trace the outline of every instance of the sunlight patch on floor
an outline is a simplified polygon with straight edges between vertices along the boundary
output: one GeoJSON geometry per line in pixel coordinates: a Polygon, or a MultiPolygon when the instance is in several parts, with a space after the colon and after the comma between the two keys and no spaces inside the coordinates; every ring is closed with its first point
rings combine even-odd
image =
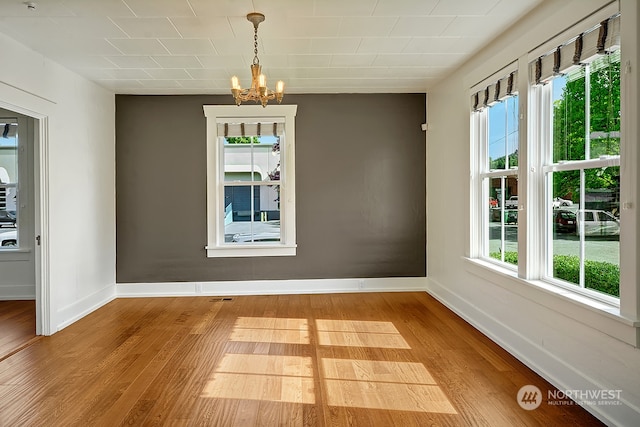
{"type": "Polygon", "coordinates": [[[223,358],[218,367],[216,372],[233,373],[274,375],[306,377],[313,377],[312,357],[247,354],[226,354],[223,358]]]}
{"type": "Polygon", "coordinates": [[[315,404],[314,379],[309,377],[299,377],[267,375],[215,373],[211,381],[205,386],[202,397],[257,400],[276,402],[305,403],[315,404]]]}
{"type": "Polygon", "coordinates": [[[365,321],[343,320],[321,319],[316,319],[316,326],[319,331],[348,332],[371,333],[382,333],[399,334],[399,331],[395,327],[392,322],[378,321],[365,321]]]}
{"type": "MultiPolygon", "coordinates": [[[[276,355],[226,353],[223,357],[202,393],[202,397],[255,400],[315,404],[313,364],[312,357],[276,355]]],[[[307,319],[240,317],[236,321],[230,337],[230,341],[269,343],[310,344],[307,319]]]]}
{"type": "Polygon", "coordinates": [[[323,376],[328,379],[353,380],[400,383],[415,384],[436,384],[435,381],[422,363],[408,362],[382,361],[363,360],[322,358],[321,363],[323,376]]]}
{"type": "MultiPolygon", "coordinates": [[[[328,405],[333,406],[421,412],[457,413],[424,364],[415,362],[385,361],[352,359],[322,358],[318,360],[319,380],[323,383],[328,405]]],[[[203,391],[203,397],[315,404],[314,357],[283,355],[227,353],[222,358],[203,391]]],[[[411,349],[392,322],[320,319],[315,321],[318,343],[323,346],[339,346],[402,349],[411,349]]],[[[265,343],[310,344],[310,326],[307,319],[247,317],[238,317],[230,336],[230,341],[265,343]]]]}
{"type": "Polygon", "coordinates": [[[367,347],[406,349],[411,348],[391,322],[369,321],[337,320],[317,319],[316,324],[319,345],[332,346],[367,347]]]}
{"type": "Polygon", "coordinates": [[[448,413],[453,414],[457,413],[445,395],[439,387],[434,385],[406,384],[359,381],[332,380],[328,379],[324,381],[328,401],[328,405],[335,406],[408,411],[448,413]]]}
{"type": "Polygon", "coordinates": [[[321,358],[322,375],[329,405],[336,406],[424,412],[456,413],[454,408],[426,368],[422,363],[366,360],[321,358]]]}
{"type": "Polygon", "coordinates": [[[229,341],[254,342],[282,343],[299,344],[309,344],[308,320],[304,319],[276,318],[246,317],[239,317],[236,322],[229,341]]]}

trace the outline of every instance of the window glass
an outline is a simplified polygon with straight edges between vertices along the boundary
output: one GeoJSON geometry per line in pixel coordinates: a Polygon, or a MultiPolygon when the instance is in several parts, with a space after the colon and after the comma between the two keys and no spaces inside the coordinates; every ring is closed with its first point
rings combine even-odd
{"type": "Polygon", "coordinates": [[[592,62],[568,73],[552,80],[553,90],[553,132],[554,136],[553,155],[554,163],[565,161],[591,159],[620,154],[620,50],[601,56],[592,62]],[[587,130],[587,120],[589,125],[587,130]]]}
{"type": "Polygon", "coordinates": [[[620,155],[620,51],[618,50],[610,54],[600,56],[589,65],[590,77],[590,130],[587,150],[590,154],[589,158],[593,159],[605,156],[620,155]]]}
{"type": "Polygon", "coordinates": [[[284,136],[246,136],[242,137],[221,137],[224,155],[224,225],[225,243],[234,244],[243,244],[261,242],[277,242],[281,240],[279,196],[280,192],[280,172],[281,164],[280,141],[284,136]]]}
{"type": "Polygon", "coordinates": [[[517,227],[518,221],[517,196],[509,196],[517,191],[517,176],[503,176],[497,177],[485,178],[488,184],[490,197],[487,205],[488,215],[487,213],[488,221],[486,225],[486,234],[488,238],[488,244],[485,248],[485,256],[511,264],[517,265],[517,227]]]}
{"type": "Polygon", "coordinates": [[[17,225],[18,211],[17,192],[19,175],[18,172],[19,167],[18,132],[18,124],[16,120],[8,120],[0,119],[0,249],[18,248],[18,230],[17,225]]]}
{"type": "Polygon", "coordinates": [[[488,172],[504,170],[506,175],[498,176],[494,174],[483,179],[483,187],[488,195],[488,203],[484,206],[485,212],[484,234],[485,238],[483,255],[510,264],[517,265],[518,184],[517,176],[518,158],[518,96],[514,95],[507,98],[488,107],[480,117],[486,118],[487,129],[486,148],[487,156],[484,162],[488,172]]]}
{"type": "Polygon", "coordinates": [[[489,134],[488,138],[489,164],[489,170],[512,169],[517,168],[518,164],[518,100],[517,96],[512,96],[488,108],[488,126],[489,134]]]}

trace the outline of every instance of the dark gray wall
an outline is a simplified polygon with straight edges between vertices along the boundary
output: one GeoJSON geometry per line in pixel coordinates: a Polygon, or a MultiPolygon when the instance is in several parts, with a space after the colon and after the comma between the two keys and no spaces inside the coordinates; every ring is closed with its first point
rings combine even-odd
{"type": "Polygon", "coordinates": [[[425,136],[420,126],[425,120],[425,94],[337,94],[333,95],[285,95],[285,103],[299,105],[296,120],[296,159],[297,257],[207,258],[204,249],[206,242],[206,124],[202,106],[206,104],[229,104],[231,96],[141,96],[117,95],[116,102],[117,252],[117,279],[118,283],[143,282],[375,277],[422,277],[426,275],[425,202],[426,162],[425,136]]]}

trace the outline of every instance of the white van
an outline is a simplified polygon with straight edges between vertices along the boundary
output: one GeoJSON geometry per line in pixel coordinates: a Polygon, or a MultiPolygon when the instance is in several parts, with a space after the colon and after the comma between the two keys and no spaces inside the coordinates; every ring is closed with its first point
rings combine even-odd
{"type": "Polygon", "coordinates": [[[584,210],[581,215],[577,215],[578,221],[577,233],[580,234],[582,222],[584,223],[584,236],[618,236],[620,233],[620,225],[619,220],[610,213],[602,210],[584,210]]]}

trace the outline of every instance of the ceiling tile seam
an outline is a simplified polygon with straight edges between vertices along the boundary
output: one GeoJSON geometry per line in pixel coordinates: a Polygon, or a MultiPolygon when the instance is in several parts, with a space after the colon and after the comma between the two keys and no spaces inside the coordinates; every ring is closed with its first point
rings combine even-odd
{"type": "Polygon", "coordinates": [[[139,17],[135,12],[128,4],[126,0],[121,0],[124,5],[128,8],[134,17],[139,17]]]}
{"type": "MultiPolygon", "coordinates": [[[[119,25],[116,22],[112,17],[108,16],[107,17],[109,21],[111,21],[114,26],[120,30],[124,34],[129,38],[127,39],[132,39],[131,35],[126,31],[119,25]]],[[[109,41],[108,37],[107,39],[106,37],[105,40],[109,41]]]]}
{"type": "Polygon", "coordinates": [[[173,27],[175,31],[179,34],[181,39],[184,39],[184,35],[182,34],[176,26],[171,18],[172,17],[167,17],[167,19],[172,27],[173,27]]]}
{"type": "MultiPolygon", "coordinates": [[[[107,56],[103,55],[100,56],[112,64],[113,64],[114,68],[116,69],[120,69],[123,67],[121,67],[113,61],[107,56]]],[[[114,48],[118,49],[119,50],[115,45],[114,48]]],[[[124,56],[123,54],[122,56],[124,56]]],[[[107,41],[108,43],[108,40],[107,41]]]]}
{"type": "Polygon", "coordinates": [[[195,11],[195,10],[192,5],[190,0],[185,0],[194,17],[196,17],[198,16],[195,11]]]}

